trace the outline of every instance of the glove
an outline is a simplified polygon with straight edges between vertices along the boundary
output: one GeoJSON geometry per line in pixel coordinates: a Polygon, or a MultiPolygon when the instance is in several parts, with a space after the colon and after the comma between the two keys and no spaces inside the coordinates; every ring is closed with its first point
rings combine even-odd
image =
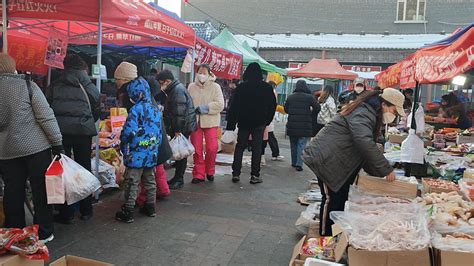
{"type": "Polygon", "coordinates": [[[62,153],[63,155],[65,152],[64,147],[61,145],[56,145],[58,146],[53,146],[52,149],[52,154],[53,156],[57,156],[60,157],[62,153]]]}
{"type": "Polygon", "coordinates": [[[201,105],[198,107],[200,114],[208,114],[209,112],[209,106],[207,105],[201,105]]]}

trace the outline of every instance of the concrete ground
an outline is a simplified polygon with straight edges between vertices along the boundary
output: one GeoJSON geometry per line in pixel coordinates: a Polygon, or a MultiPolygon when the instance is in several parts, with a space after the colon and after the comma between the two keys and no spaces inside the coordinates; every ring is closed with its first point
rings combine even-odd
{"type": "MultiPolygon", "coordinates": [[[[215,182],[196,185],[190,184],[191,176],[187,173],[185,188],[172,194],[169,198],[159,201],[157,205],[158,214],[157,218],[147,218],[137,213],[134,224],[122,224],[114,220],[114,215],[122,203],[122,193],[113,193],[102,198],[100,203],[95,206],[95,217],[89,223],[77,220],[73,226],[56,225],[55,240],[48,245],[53,260],[65,255],[75,255],[120,265],[288,265],[294,246],[301,236],[295,229],[294,224],[300,213],[304,208],[295,202],[297,195],[306,189],[306,180],[313,176],[308,167],[300,174],[290,167],[289,141],[284,137],[280,126],[280,132],[276,134],[280,144],[281,152],[285,157],[284,162],[272,162],[270,151],[267,147],[267,166],[262,169],[264,184],[250,185],[248,181],[250,167],[244,166],[241,184],[232,184],[230,174],[216,177],[215,182]]],[[[173,169],[167,174],[172,177],[173,169]]]]}

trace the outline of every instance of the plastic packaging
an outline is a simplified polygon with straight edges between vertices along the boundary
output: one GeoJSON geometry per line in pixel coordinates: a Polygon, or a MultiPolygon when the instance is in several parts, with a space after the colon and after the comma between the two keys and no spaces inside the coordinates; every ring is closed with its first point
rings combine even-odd
{"type": "Polygon", "coordinates": [[[11,238],[9,242],[6,244],[5,248],[11,252],[19,255],[31,260],[40,260],[49,261],[49,253],[48,249],[44,244],[39,241],[38,232],[39,225],[32,225],[21,230],[11,238]]]}
{"type": "Polygon", "coordinates": [[[188,157],[194,154],[195,150],[194,146],[191,143],[185,136],[181,134],[181,135],[175,137],[171,140],[169,144],[170,144],[173,154],[172,159],[176,161],[178,161],[188,157]]]}
{"type": "MultiPolygon", "coordinates": [[[[425,132],[425,116],[423,108],[421,104],[420,104],[417,109],[415,113],[416,131],[417,134],[421,134],[425,132]]],[[[408,126],[411,128],[412,118],[412,113],[410,113],[407,119],[408,126]]]]}
{"type": "Polygon", "coordinates": [[[424,143],[415,133],[415,130],[411,129],[410,128],[408,137],[402,142],[401,149],[401,162],[420,164],[424,164],[424,158],[425,154],[424,143]]]}
{"type": "Polygon", "coordinates": [[[318,216],[319,218],[320,204],[318,203],[313,203],[308,206],[305,210],[301,212],[300,216],[297,220],[295,224],[297,230],[302,233],[304,234],[308,234],[309,229],[311,225],[315,225],[319,224],[319,221],[318,216]]]}
{"type": "Polygon", "coordinates": [[[70,158],[65,155],[61,155],[60,161],[64,171],[62,176],[64,181],[66,196],[67,205],[71,205],[79,201],[84,199],[99,189],[101,185],[98,179],[90,172],[70,158]]]}
{"type": "Polygon", "coordinates": [[[227,132],[226,130],[222,136],[221,141],[221,142],[227,144],[232,144],[237,142],[237,130],[231,131],[227,130],[227,132]]]}
{"type": "Polygon", "coordinates": [[[371,195],[361,191],[357,186],[353,185],[351,185],[349,192],[348,200],[351,202],[359,204],[366,204],[364,205],[373,204],[394,203],[411,203],[411,201],[407,199],[396,198],[392,197],[376,195],[371,195]]]}
{"type": "Polygon", "coordinates": [[[474,253],[474,237],[470,235],[462,233],[458,233],[448,234],[443,236],[437,232],[433,233],[432,244],[433,247],[444,251],[448,251],[465,252],[474,253]]]}
{"type": "MultiPolygon", "coordinates": [[[[98,177],[101,184],[104,189],[111,188],[117,188],[119,187],[116,180],[116,168],[113,166],[102,160],[100,160],[99,163],[99,172],[97,175],[95,167],[92,169],[95,175],[98,177]]],[[[94,157],[91,161],[92,165],[96,163],[95,159],[94,157]]]]}

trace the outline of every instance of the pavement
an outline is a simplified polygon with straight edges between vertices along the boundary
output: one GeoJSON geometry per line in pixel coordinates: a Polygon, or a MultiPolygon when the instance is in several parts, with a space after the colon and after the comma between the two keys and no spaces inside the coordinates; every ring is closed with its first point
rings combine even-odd
{"type": "MultiPolygon", "coordinates": [[[[217,176],[215,181],[196,185],[190,183],[192,175],[186,174],[184,190],[174,191],[171,196],[157,203],[157,218],[148,218],[136,213],[134,224],[125,224],[114,221],[114,216],[123,202],[123,192],[117,192],[103,196],[99,203],[95,205],[95,217],[90,221],[84,222],[77,219],[72,226],[56,225],[55,240],[48,245],[53,260],[66,255],[74,255],[120,265],[288,265],[294,246],[302,236],[295,229],[294,224],[300,213],[305,208],[296,203],[297,195],[305,191],[307,182],[313,175],[307,167],[301,172],[296,172],[290,165],[289,139],[284,137],[281,125],[276,135],[280,144],[281,154],[285,156],[284,162],[272,162],[270,148],[267,148],[267,165],[262,170],[264,183],[256,185],[249,184],[249,167],[244,165],[240,183],[234,185],[231,181],[231,175],[217,176]]],[[[172,168],[168,173],[169,178],[174,173],[172,168]]]]}

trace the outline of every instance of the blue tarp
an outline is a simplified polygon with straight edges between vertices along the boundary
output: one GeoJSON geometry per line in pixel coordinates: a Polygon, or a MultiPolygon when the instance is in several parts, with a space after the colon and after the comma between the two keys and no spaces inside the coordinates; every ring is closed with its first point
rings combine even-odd
{"type": "Polygon", "coordinates": [[[474,23],[468,26],[467,26],[455,34],[448,37],[437,42],[432,43],[424,46],[421,48],[425,48],[440,45],[450,45],[464,34],[470,29],[474,27],[474,23]]]}

